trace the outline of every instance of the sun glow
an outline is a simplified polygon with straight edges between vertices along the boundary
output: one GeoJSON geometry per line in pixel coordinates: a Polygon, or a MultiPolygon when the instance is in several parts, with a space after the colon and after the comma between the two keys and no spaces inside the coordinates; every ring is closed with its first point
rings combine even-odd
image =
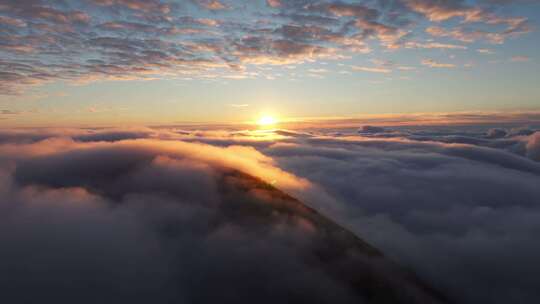
{"type": "Polygon", "coordinates": [[[278,120],[272,116],[264,115],[257,120],[257,124],[261,126],[269,126],[274,125],[278,123],[278,120]]]}

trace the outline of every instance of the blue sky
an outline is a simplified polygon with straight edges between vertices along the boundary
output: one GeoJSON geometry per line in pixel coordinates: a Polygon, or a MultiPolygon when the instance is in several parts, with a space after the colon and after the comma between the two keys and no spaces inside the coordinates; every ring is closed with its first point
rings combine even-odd
{"type": "Polygon", "coordinates": [[[384,1],[285,1],[233,1],[219,0],[165,1],[119,0],[33,1],[0,1],[0,95],[0,124],[4,126],[27,125],[113,124],[247,121],[266,113],[282,117],[352,117],[363,114],[475,111],[537,111],[540,104],[538,51],[540,39],[537,29],[540,13],[538,1],[462,1],[406,0],[384,1]]]}

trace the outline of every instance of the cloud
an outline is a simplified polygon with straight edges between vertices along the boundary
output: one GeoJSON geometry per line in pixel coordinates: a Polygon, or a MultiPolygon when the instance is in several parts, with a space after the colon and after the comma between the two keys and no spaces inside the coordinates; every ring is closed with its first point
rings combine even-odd
{"type": "Polygon", "coordinates": [[[431,49],[453,49],[466,50],[467,48],[466,46],[451,44],[437,43],[431,42],[425,43],[411,42],[407,42],[405,45],[406,48],[410,48],[431,49]]]}
{"type": "Polygon", "coordinates": [[[0,24],[11,26],[20,27],[26,27],[27,25],[27,23],[21,20],[16,18],[12,18],[7,16],[0,16],[0,24]]]}
{"type": "Polygon", "coordinates": [[[540,132],[535,132],[534,134],[530,135],[527,141],[526,148],[527,152],[526,153],[527,157],[531,158],[531,159],[536,161],[540,161],[540,132]]]}
{"type": "Polygon", "coordinates": [[[501,138],[506,136],[507,134],[507,132],[503,129],[493,128],[495,129],[492,129],[488,130],[487,135],[488,138],[501,138]]]}
{"type": "Polygon", "coordinates": [[[21,113],[22,112],[10,110],[0,110],[0,115],[17,115],[21,113]]]}
{"type": "Polygon", "coordinates": [[[351,69],[355,71],[359,71],[377,73],[381,73],[385,74],[393,72],[392,71],[391,69],[380,67],[370,67],[356,66],[352,66],[351,69]]]}
{"type": "MultiPolygon", "coordinates": [[[[416,276],[383,257],[379,251],[292,197],[262,181],[268,181],[291,192],[307,190],[312,184],[276,167],[273,159],[248,146],[215,147],[204,144],[161,139],[102,141],[103,136],[81,140],[80,136],[88,130],[50,130],[43,140],[26,143],[16,139],[0,145],[0,241],[5,245],[0,253],[0,280],[6,288],[0,299],[12,303],[42,300],[58,303],[109,301],[140,303],[184,303],[245,302],[270,303],[291,301],[329,303],[369,303],[373,298],[394,303],[409,303],[411,298],[420,303],[443,303],[438,294],[420,282],[416,276]],[[243,293],[230,292],[241,287],[243,293]],[[80,296],[90,292],[91,298],[80,296]]],[[[155,136],[168,136],[176,132],[169,130],[157,130],[155,136]]],[[[114,133],[118,130],[92,130],[92,133],[114,133]]]]}
{"type": "Polygon", "coordinates": [[[481,54],[490,55],[494,54],[495,52],[493,50],[489,49],[477,49],[477,52],[481,54]]]}
{"type": "Polygon", "coordinates": [[[438,22],[457,17],[462,17],[467,22],[477,21],[482,19],[484,12],[481,8],[468,6],[462,1],[443,1],[445,2],[430,0],[406,0],[405,2],[408,7],[414,11],[423,14],[428,20],[438,22]]]}
{"type": "Polygon", "coordinates": [[[107,7],[114,6],[121,9],[126,8],[130,10],[137,11],[141,11],[147,13],[157,13],[166,15],[170,13],[172,8],[172,4],[163,3],[158,0],[108,0],[91,0],[94,4],[107,7]]]}
{"type": "Polygon", "coordinates": [[[229,131],[182,128],[1,130],[0,135],[0,232],[0,241],[11,245],[1,252],[0,266],[8,267],[13,275],[4,283],[29,302],[35,296],[71,302],[89,283],[96,297],[101,297],[103,291],[121,301],[169,300],[210,302],[209,287],[226,300],[239,301],[228,290],[239,284],[257,291],[246,295],[261,302],[260,294],[271,300],[290,299],[291,286],[323,302],[354,301],[344,285],[321,269],[296,257],[311,251],[320,227],[312,218],[279,215],[274,219],[247,216],[241,202],[276,204],[269,194],[256,187],[253,180],[242,175],[228,175],[228,169],[238,170],[261,179],[298,198],[380,248],[394,260],[415,270],[423,280],[433,285],[459,303],[482,303],[537,302],[536,279],[540,271],[535,262],[540,250],[535,240],[540,221],[540,209],[535,203],[540,195],[540,134],[535,127],[518,127],[526,124],[539,125],[531,120],[532,114],[458,113],[437,115],[438,121],[455,121],[443,126],[419,126],[392,124],[404,117],[377,118],[392,127],[365,124],[358,133],[359,121],[352,121],[357,127],[310,127],[306,130],[250,131],[229,131]],[[274,286],[271,296],[259,289],[260,282],[274,286]],[[55,287],[69,283],[71,292],[60,295],[55,287]],[[315,287],[321,284],[333,290],[319,294],[315,287]],[[46,265],[48,272],[36,267],[22,267],[38,260],[30,265],[46,265]],[[75,275],[81,279],[81,284],[68,280],[75,275]],[[130,292],[135,286],[139,292],[136,299],[130,292]],[[34,293],[20,293],[22,286],[34,293]]]}
{"type": "Polygon", "coordinates": [[[249,104],[232,104],[229,106],[233,107],[238,108],[244,108],[249,107],[249,104]]]}
{"type": "Polygon", "coordinates": [[[209,10],[221,10],[226,9],[226,7],[221,1],[215,0],[195,0],[196,3],[205,8],[209,10]]]}
{"type": "Polygon", "coordinates": [[[359,133],[380,133],[384,133],[388,131],[385,128],[381,127],[365,125],[364,127],[363,125],[359,131],[359,133]]]}
{"type": "Polygon", "coordinates": [[[492,13],[493,8],[488,6],[473,6],[461,0],[442,1],[432,0],[405,0],[405,5],[412,10],[423,15],[430,21],[439,22],[448,20],[454,18],[461,18],[463,24],[474,23],[483,23],[489,25],[506,25],[507,27],[503,33],[508,34],[512,32],[525,32],[529,31],[527,24],[527,19],[522,17],[502,17],[492,13]]]}
{"type": "MultiPolygon", "coordinates": [[[[422,269],[422,274],[451,294],[460,303],[506,303],[515,301],[534,302],[539,298],[534,288],[536,275],[540,272],[534,261],[540,249],[534,242],[540,210],[535,202],[540,195],[537,185],[540,180],[540,167],[537,163],[509,152],[467,144],[422,143],[400,139],[349,137],[336,138],[326,137],[310,139],[298,145],[277,144],[264,150],[266,154],[272,156],[284,168],[308,179],[326,190],[336,200],[330,202],[318,201],[317,208],[330,214],[365,238],[382,247],[394,257],[416,269],[422,269]]],[[[535,148],[536,137],[528,142],[535,148]]]]}
{"type": "Polygon", "coordinates": [[[369,53],[374,47],[395,50],[402,48],[447,49],[466,49],[461,45],[434,41],[420,42],[412,40],[414,34],[424,30],[422,17],[429,19],[427,33],[437,37],[448,37],[469,43],[478,40],[486,40],[492,43],[503,43],[507,38],[521,35],[530,31],[527,18],[494,13],[493,4],[472,6],[460,1],[441,2],[424,0],[396,2],[386,7],[383,2],[363,3],[327,0],[310,3],[303,1],[266,1],[266,3],[204,0],[178,1],[105,0],[50,2],[34,0],[30,1],[4,1],[0,9],[0,24],[3,28],[0,39],[0,71],[0,90],[2,94],[20,94],[32,86],[61,81],[78,84],[100,81],[112,81],[218,77],[227,78],[265,77],[266,75],[246,74],[253,65],[294,65],[319,60],[340,60],[369,53]],[[463,18],[463,22],[453,26],[440,23],[451,18],[463,18]],[[240,10],[246,13],[245,18],[235,18],[233,13],[240,10]]]}
{"type": "Polygon", "coordinates": [[[282,5],[280,0],[268,0],[266,1],[269,6],[275,8],[280,7],[282,5]]]}
{"type": "Polygon", "coordinates": [[[432,68],[454,68],[457,66],[454,64],[448,63],[444,63],[438,62],[432,59],[423,59],[421,62],[421,64],[432,68]]]}
{"type": "Polygon", "coordinates": [[[515,56],[511,57],[510,61],[515,62],[526,62],[530,60],[529,57],[525,56],[515,56]]]}
{"type": "Polygon", "coordinates": [[[510,136],[525,136],[532,135],[535,131],[530,129],[526,127],[516,127],[518,128],[513,128],[508,131],[510,132],[508,132],[510,136]]]}
{"type": "Polygon", "coordinates": [[[504,24],[508,24],[507,29],[499,31],[487,31],[484,29],[479,29],[471,27],[461,26],[449,29],[438,26],[430,26],[426,28],[426,32],[431,35],[437,37],[449,37],[463,42],[470,43],[480,40],[486,41],[492,44],[502,44],[509,38],[515,37],[531,32],[526,19],[494,19],[487,24],[495,25],[504,24]]]}

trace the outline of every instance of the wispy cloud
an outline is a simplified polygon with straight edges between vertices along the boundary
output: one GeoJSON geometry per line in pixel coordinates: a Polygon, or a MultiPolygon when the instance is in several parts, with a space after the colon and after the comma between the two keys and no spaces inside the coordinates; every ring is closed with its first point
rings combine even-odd
{"type": "Polygon", "coordinates": [[[440,43],[432,42],[421,43],[417,42],[407,42],[405,45],[406,48],[411,48],[432,49],[451,49],[466,50],[467,48],[466,46],[453,44],[440,43]]]}
{"type": "Polygon", "coordinates": [[[454,68],[457,66],[454,64],[450,63],[446,63],[438,62],[432,59],[423,59],[421,62],[421,64],[432,68],[454,68]]]}
{"type": "Polygon", "coordinates": [[[22,113],[20,111],[6,110],[0,110],[0,115],[17,115],[22,113]]]}
{"type": "Polygon", "coordinates": [[[490,49],[483,48],[481,49],[477,49],[477,52],[481,54],[488,55],[496,54],[494,53],[496,52],[490,49]]]}
{"type": "Polygon", "coordinates": [[[509,59],[513,62],[527,62],[531,59],[529,57],[525,56],[514,56],[509,59]]]}
{"type": "Polygon", "coordinates": [[[372,67],[356,66],[352,66],[351,69],[355,71],[369,72],[374,73],[391,73],[392,71],[392,70],[387,68],[381,67],[372,67]]]}

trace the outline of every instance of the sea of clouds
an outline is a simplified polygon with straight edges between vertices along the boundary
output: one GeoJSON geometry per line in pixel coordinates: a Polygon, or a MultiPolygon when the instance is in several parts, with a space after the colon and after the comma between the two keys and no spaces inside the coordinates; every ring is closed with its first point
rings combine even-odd
{"type": "MultiPolygon", "coordinates": [[[[121,129],[21,129],[0,131],[0,244],[0,282],[6,291],[3,295],[29,300],[53,296],[58,302],[79,300],[82,293],[88,302],[102,301],[96,290],[108,290],[109,299],[149,302],[159,293],[161,301],[211,302],[217,300],[206,294],[204,285],[211,286],[229,301],[239,300],[232,290],[241,283],[259,294],[274,290],[268,301],[281,301],[290,297],[291,289],[313,293],[313,299],[347,302],[350,298],[346,289],[307,265],[301,264],[283,248],[265,248],[259,234],[208,228],[220,189],[214,180],[221,168],[232,168],[259,178],[294,196],[350,230],[400,264],[414,270],[421,278],[459,303],[534,303],[540,301],[537,284],[540,273],[538,236],[540,231],[540,134],[535,127],[494,128],[481,126],[451,127],[388,127],[364,126],[359,129],[260,130],[252,131],[173,127],[121,129]],[[209,282],[198,276],[201,270],[221,274],[209,282]],[[72,293],[59,295],[55,289],[61,285],[72,293]],[[171,264],[182,270],[171,274],[171,264]],[[266,281],[253,283],[252,277],[262,278],[266,281]]],[[[289,233],[265,232],[264,238],[280,238],[280,244],[301,242],[310,228],[300,224],[289,233]]]]}

